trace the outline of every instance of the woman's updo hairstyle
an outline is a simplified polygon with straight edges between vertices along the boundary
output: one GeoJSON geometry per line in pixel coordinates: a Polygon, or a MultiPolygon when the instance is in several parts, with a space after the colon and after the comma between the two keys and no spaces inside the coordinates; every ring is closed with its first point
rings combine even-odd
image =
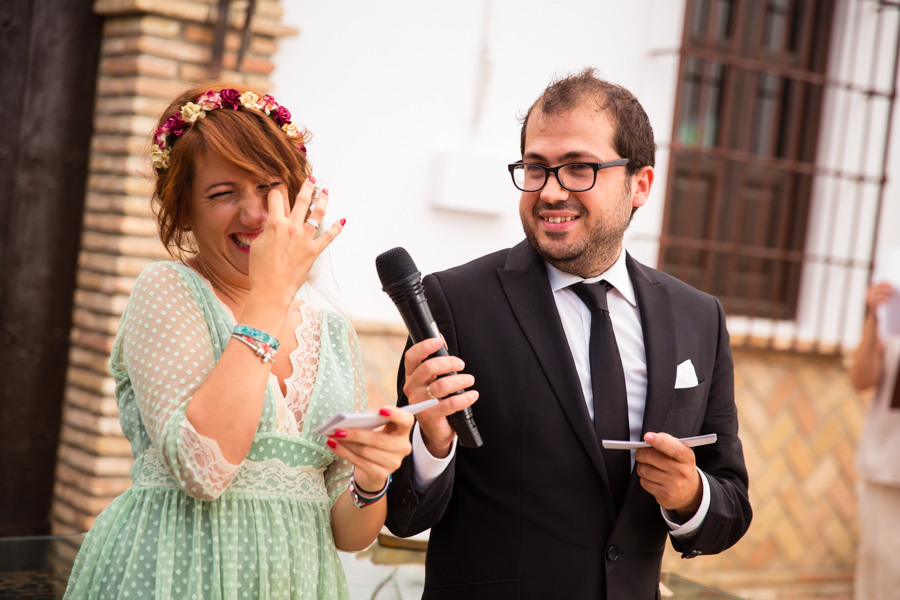
{"type": "MultiPolygon", "coordinates": [[[[162,134],[166,149],[161,160],[159,146],[154,146],[153,156],[155,185],[152,206],[157,222],[161,241],[171,255],[179,258],[196,253],[197,249],[192,234],[187,226],[193,179],[204,158],[213,154],[263,182],[277,176],[285,185],[291,207],[301,186],[312,174],[304,145],[312,138],[304,128],[292,129],[290,134],[282,128],[284,121],[290,122],[290,113],[282,107],[277,115],[273,109],[268,115],[263,108],[257,109],[234,103],[237,108],[225,107],[205,110],[205,117],[184,123],[180,135],[162,134]]],[[[217,95],[224,90],[236,90],[243,98],[248,91],[276,106],[270,96],[263,96],[244,86],[216,82],[199,85],[183,93],[170,104],[160,118],[154,144],[158,144],[160,131],[179,121],[191,111],[182,111],[188,103],[199,104],[198,99],[217,95]]],[[[236,94],[228,92],[229,97],[236,94]]]]}

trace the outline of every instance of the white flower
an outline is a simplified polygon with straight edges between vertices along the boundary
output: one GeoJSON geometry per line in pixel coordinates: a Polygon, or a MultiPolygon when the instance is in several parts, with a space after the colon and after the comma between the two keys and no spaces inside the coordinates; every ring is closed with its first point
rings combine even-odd
{"type": "Polygon", "coordinates": [[[251,91],[248,91],[241,94],[240,99],[241,105],[248,108],[259,109],[259,96],[255,93],[251,91]]]}
{"type": "Polygon", "coordinates": [[[292,138],[299,137],[299,132],[296,126],[292,122],[288,122],[282,126],[282,130],[286,133],[287,136],[292,138]]]}
{"type": "Polygon", "coordinates": [[[169,156],[171,152],[170,148],[161,149],[159,146],[154,144],[151,151],[150,156],[151,161],[154,167],[165,170],[169,165],[169,156]]]}
{"type": "Polygon", "coordinates": [[[181,114],[181,119],[186,122],[193,123],[198,119],[206,117],[206,113],[201,105],[189,102],[182,107],[181,114]]]}

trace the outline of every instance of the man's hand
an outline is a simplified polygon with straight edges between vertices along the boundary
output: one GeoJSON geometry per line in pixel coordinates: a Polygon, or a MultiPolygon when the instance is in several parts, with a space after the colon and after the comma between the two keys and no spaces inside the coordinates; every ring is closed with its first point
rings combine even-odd
{"type": "Polygon", "coordinates": [[[666,510],[675,511],[683,522],[689,520],[696,512],[700,505],[702,497],[702,482],[696,467],[695,456],[692,449],[667,433],[653,433],[647,432],[643,440],[653,447],[638,449],[635,455],[637,473],[640,477],[641,486],[654,496],[660,506],[666,510]]]}
{"type": "Polygon", "coordinates": [[[438,405],[416,415],[427,450],[436,458],[444,458],[448,456],[455,434],[446,417],[473,404],[478,399],[478,391],[471,390],[459,395],[450,395],[474,384],[474,379],[471,375],[459,373],[464,367],[463,360],[452,356],[426,359],[443,345],[442,340],[432,338],[411,346],[405,354],[405,382],[403,390],[411,405],[436,397],[442,400],[438,405]],[[457,375],[438,378],[442,374],[457,372],[457,375]]]}

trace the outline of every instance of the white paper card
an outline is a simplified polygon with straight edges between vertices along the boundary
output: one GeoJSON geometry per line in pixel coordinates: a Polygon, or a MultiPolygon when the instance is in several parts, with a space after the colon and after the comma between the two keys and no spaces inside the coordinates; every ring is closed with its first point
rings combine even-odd
{"type": "MultiPolygon", "coordinates": [[[[647,442],[637,442],[613,440],[602,440],[602,448],[609,449],[635,450],[642,448],[647,448],[651,447],[647,442]]],[[[679,438],[680,441],[689,447],[692,447],[711,444],[717,442],[717,434],[707,434],[707,435],[679,438]]]]}
{"type": "Polygon", "coordinates": [[[880,274],[875,278],[875,282],[886,281],[892,285],[895,291],[879,309],[878,319],[882,326],[882,335],[886,336],[900,334],[900,246],[888,252],[886,259],[879,270],[880,274]]]}
{"type": "Polygon", "coordinates": [[[676,376],[675,389],[681,389],[694,387],[698,385],[698,379],[691,360],[688,359],[677,366],[676,376]]]}
{"type": "MultiPolygon", "coordinates": [[[[360,429],[373,429],[389,422],[387,418],[377,413],[358,413],[338,412],[333,415],[323,424],[313,431],[322,435],[330,435],[339,429],[355,428],[360,429]]],[[[435,399],[405,406],[398,409],[414,414],[435,406],[439,401],[435,399]]]]}

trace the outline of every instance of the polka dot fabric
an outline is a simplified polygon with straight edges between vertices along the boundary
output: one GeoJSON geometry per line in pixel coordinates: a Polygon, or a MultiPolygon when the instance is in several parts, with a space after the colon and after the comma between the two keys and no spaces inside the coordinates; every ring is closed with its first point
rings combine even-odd
{"type": "Polygon", "coordinates": [[[346,581],[334,546],[330,518],[331,505],[346,490],[352,468],[326,448],[325,438],[312,431],[336,411],[366,411],[365,385],[357,337],[347,319],[333,312],[303,305],[303,321],[295,333],[300,346],[291,354],[293,372],[286,381],[287,401],[273,376],[267,389],[263,412],[252,448],[244,462],[236,466],[225,461],[215,441],[198,434],[184,416],[187,404],[208,376],[229,341],[234,319],[206,281],[188,267],[175,263],[154,263],[139,276],[122,320],[110,362],[124,434],[130,440],[135,461],[132,471],[133,486],[98,516],[76,560],[65,598],[280,599],[347,598],[346,581]]]}

